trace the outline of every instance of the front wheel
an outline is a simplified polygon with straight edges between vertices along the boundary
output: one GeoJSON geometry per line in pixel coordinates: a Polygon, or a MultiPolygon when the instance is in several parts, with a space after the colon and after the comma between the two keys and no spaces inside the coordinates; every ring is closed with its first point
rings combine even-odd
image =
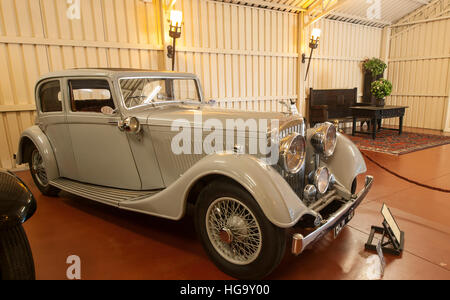
{"type": "Polygon", "coordinates": [[[279,264],[285,253],[286,241],[285,231],[275,226],[267,219],[257,203],[247,191],[235,183],[221,180],[210,183],[201,193],[196,206],[195,217],[196,230],[208,255],[220,270],[233,277],[240,279],[261,279],[270,274],[279,264]]]}

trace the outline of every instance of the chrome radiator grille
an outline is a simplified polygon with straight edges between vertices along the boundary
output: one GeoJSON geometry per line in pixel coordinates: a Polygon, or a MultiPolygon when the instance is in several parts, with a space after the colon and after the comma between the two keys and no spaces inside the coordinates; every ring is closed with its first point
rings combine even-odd
{"type": "Polygon", "coordinates": [[[303,123],[299,123],[301,124],[295,125],[293,126],[283,130],[280,133],[280,140],[289,135],[295,132],[301,134],[301,135],[305,135],[305,131],[303,123]]]}
{"type": "Polygon", "coordinates": [[[296,194],[300,197],[302,198],[302,196],[304,188],[304,171],[299,173],[295,175],[291,175],[282,170],[280,173],[283,177],[288,183],[296,194]]]}

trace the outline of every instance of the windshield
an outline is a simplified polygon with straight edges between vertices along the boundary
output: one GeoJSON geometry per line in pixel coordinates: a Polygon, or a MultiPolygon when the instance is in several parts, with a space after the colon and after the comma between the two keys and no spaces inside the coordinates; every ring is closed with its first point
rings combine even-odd
{"type": "Polygon", "coordinates": [[[128,78],[126,79],[121,79],[120,82],[121,89],[126,108],[130,108],[155,103],[173,102],[200,101],[197,85],[195,80],[191,79],[158,78],[128,78]]]}

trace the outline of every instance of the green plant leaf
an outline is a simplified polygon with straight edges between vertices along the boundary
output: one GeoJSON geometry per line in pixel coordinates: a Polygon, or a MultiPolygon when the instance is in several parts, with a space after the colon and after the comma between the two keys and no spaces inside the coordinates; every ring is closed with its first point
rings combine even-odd
{"type": "Polygon", "coordinates": [[[363,65],[365,70],[372,73],[373,76],[375,77],[383,74],[387,67],[387,64],[383,61],[377,58],[373,58],[365,61],[363,65]]]}
{"type": "Polygon", "coordinates": [[[393,86],[391,82],[383,78],[380,78],[382,79],[373,82],[371,87],[371,91],[374,97],[378,99],[383,99],[388,96],[391,95],[393,86]]]}

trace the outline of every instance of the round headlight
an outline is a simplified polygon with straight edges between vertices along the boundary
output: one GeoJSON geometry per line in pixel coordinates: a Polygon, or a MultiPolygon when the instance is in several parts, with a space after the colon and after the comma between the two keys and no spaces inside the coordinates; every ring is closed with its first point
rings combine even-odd
{"type": "Polygon", "coordinates": [[[301,169],[304,164],[306,155],[306,142],[304,137],[297,133],[294,133],[284,138],[281,142],[280,152],[282,167],[287,171],[292,174],[297,174],[301,169]]]}
{"type": "Polygon", "coordinates": [[[336,128],[333,124],[329,123],[324,123],[317,128],[314,134],[311,139],[311,142],[313,146],[318,153],[322,154],[326,157],[332,156],[335,150],[337,142],[337,133],[336,128]]]}
{"type": "Polygon", "coordinates": [[[330,184],[330,179],[331,175],[327,167],[322,167],[318,169],[317,168],[314,178],[314,185],[316,186],[317,190],[320,194],[324,194],[327,191],[330,184]]]}

